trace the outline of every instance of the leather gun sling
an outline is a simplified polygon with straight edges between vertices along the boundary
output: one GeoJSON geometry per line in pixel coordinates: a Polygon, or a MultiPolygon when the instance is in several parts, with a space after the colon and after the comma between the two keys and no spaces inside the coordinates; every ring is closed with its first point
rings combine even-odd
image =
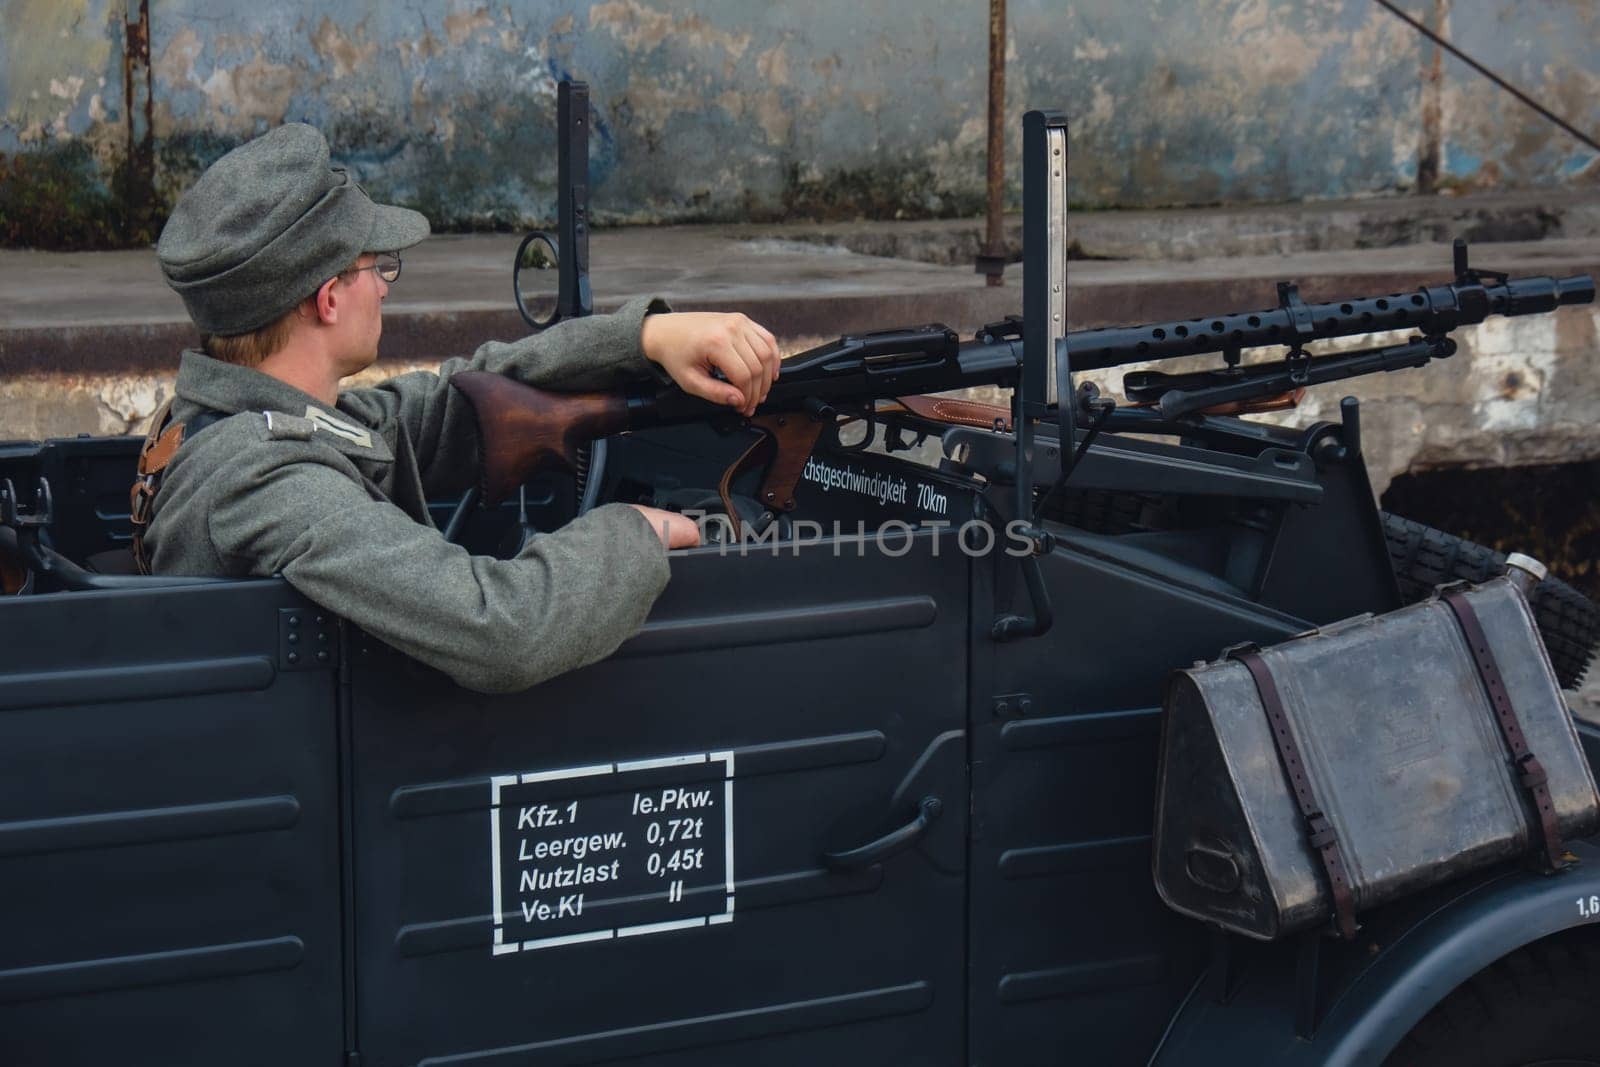
{"type": "Polygon", "coordinates": [[[1493,708],[1502,738],[1518,773],[1519,784],[1529,794],[1537,813],[1545,861],[1552,871],[1566,866],[1563,845],[1545,771],[1529,747],[1485,633],[1473,608],[1461,591],[1450,591],[1441,594],[1441,599],[1450,609],[1457,621],[1473,657],[1485,692],[1493,708]]]}
{"type": "Polygon", "coordinates": [[[881,406],[878,411],[892,413],[900,410],[931,421],[1011,432],[1011,416],[1008,408],[969,400],[927,395],[912,395],[898,398],[881,406]]]}
{"type": "Polygon", "coordinates": [[[1318,803],[1271,671],[1258,652],[1244,651],[1232,654],[1250,672],[1269,722],[1280,760],[1306,824],[1309,844],[1320,857],[1330,885],[1339,934],[1347,940],[1355,937],[1356,927],[1353,892],[1336,833],[1318,803]]]}

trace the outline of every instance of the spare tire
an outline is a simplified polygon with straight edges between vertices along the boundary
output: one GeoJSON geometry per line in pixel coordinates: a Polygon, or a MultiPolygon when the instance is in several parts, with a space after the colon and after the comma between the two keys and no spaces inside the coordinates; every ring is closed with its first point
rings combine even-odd
{"type": "MultiPolygon", "coordinates": [[[[1403,601],[1410,604],[1425,599],[1437,585],[1460,580],[1480,582],[1505,573],[1505,554],[1390,513],[1380,512],[1390,557],[1403,601]]],[[[1529,601],[1562,688],[1573,689],[1579,687],[1600,644],[1600,606],[1581,592],[1557,578],[1548,577],[1535,587],[1529,601]]]]}

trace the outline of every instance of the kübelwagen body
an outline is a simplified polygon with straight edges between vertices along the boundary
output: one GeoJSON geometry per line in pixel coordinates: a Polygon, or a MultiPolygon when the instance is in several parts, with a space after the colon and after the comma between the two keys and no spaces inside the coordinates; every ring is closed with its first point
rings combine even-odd
{"type": "MultiPolygon", "coordinates": [[[[706,545],[674,556],[672,583],[643,631],[610,660],[512,696],[469,693],[304,600],[285,582],[136,577],[125,573],[134,439],[80,439],[0,445],[0,546],[8,592],[0,613],[0,1061],[10,1064],[226,1062],[271,1064],[774,1063],[1472,1063],[1600,1062],[1600,1041],[1570,1020],[1600,1006],[1600,848],[1586,842],[1600,734],[1549,707],[1585,671],[1597,636],[1594,606],[1557,581],[1499,578],[1505,559],[1375,508],[1353,400],[1339,422],[1292,429],[1247,417],[1311,387],[1449,357],[1452,331],[1498,315],[1538,314],[1594,299],[1591,278],[1504,278],[1457,260],[1448,283],[1312,305],[1286,284],[1275,308],[1109,330],[1066,332],[1065,121],[1034,111],[1027,120],[1024,314],[963,339],[936,323],[847,338],[792,358],[754,419],[726,415],[670,390],[572,398],[465,378],[487,456],[481,491],[434,508],[447,537],[499,554],[601,501],[645,502],[708,514],[706,545]],[[1214,828],[1154,819],[1188,748],[1162,744],[1168,679],[1239,645],[1258,649],[1292,691],[1296,635],[1321,629],[1401,678],[1432,671],[1461,694],[1403,722],[1378,688],[1331,710],[1282,700],[1303,748],[1331,724],[1357,723],[1340,753],[1307,751],[1313,775],[1338,775],[1369,732],[1388,781],[1435,773],[1429,731],[1477,730],[1485,766],[1507,781],[1484,862],[1421,864],[1400,877],[1368,868],[1375,803],[1334,805],[1307,826],[1271,744],[1255,749],[1254,777],[1217,770],[1182,784],[1219,790],[1214,828]],[[1535,775],[1497,729],[1471,658],[1447,665],[1348,626],[1388,619],[1455,579],[1471,579],[1486,628],[1524,642],[1499,665],[1564,814],[1558,862],[1540,865],[1535,775]],[[1217,903],[1253,880],[1233,815],[1271,810],[1287,830],[1248,838],[1298,863],[1299,925],[1240,935],[1217,903]],[[1215,370],[1131,370],[1122,404],[1074,377],[1086,370],[1213,353],[1215,370]],[[1357,890],[1347,935],[1320,861],[1332,840],[1357,890]],[[1326,338],[1399,330],[1409,336],[1357,352],[1311,353],[1326,338]],[[1010,391],[1007,409],[924,396],[982,383],[1010,391]],[[1178,850],[1160,878],[1192,881],[1180,902],[1151,870],[1164,840],[1178,850]],[[941,442],[933,464],[908,458],[917,439],[941,442]],[[1261,782],[1262,795],[1227,801],[1238,782],[1261,782]]],[[[583,86],[562,86],[562,229],[542,239],[563,280],[556,317],[588,313],[583,86]]],[[[1239,754],[1213,729],[1181,735],[1219,769],[1239,754]]]]}

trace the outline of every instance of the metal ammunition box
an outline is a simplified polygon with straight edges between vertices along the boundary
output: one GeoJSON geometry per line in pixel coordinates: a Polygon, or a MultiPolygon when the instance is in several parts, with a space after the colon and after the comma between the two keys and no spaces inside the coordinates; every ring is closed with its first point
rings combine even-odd
{"type": "MultiPolygon", "coordinates": [[[[1460,874],[1538,849],[1540,827],[1511,760],[1471,651],[1453,611],[1437,598],[1386,614],[1359,616],[1261,651],[1275,682],[1314,797],[1338,841],[1357,912],[1460,874]]],[[[1154,873],[1159,894],[1175,910],[1250,937],[1268,941],[1328,920],[1334,909],[1328,873],[1308,838],[1307,820],[1291,788],[1256,683],[1243,663],[1227,658],[1174,674],[1167,691],[1156,815],[1154,873]]],[[[1545,770],[1559,830],[1567,840],[1593,833],[1600,820],[1600,797],[1522,591],[1502,577],[1465,592],[1488,640],[1529,747],[1545,770]]]]}

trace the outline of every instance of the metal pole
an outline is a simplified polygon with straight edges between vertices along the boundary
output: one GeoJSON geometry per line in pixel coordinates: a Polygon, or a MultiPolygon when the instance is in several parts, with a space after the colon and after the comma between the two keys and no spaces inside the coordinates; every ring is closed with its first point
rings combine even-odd
{"type": "MultiPolygon", "coordinates": [[[[1442,49],[1434,43],[1429,67],[1423,72],[1421,125],[1422,130],[1415,191],[1423,196],[1436,193],[1439,176],[1442,146],[1441,127],[1442,49]]],[[[1443,33],[1450,0],[1434,0],[1432,23],[1436,32],[1443,33]]]]}
{"type": "Polygon", "coordinates": [[[1002,286],[1006,258],[1004,239],[1004,126],[1005,116],[1004,93],[1006,37],[1006,0],[990,0],[987,165],[987,225],[985,246],[977,259],[976,272],[985,274],[990,287],[1002,286]]]}

